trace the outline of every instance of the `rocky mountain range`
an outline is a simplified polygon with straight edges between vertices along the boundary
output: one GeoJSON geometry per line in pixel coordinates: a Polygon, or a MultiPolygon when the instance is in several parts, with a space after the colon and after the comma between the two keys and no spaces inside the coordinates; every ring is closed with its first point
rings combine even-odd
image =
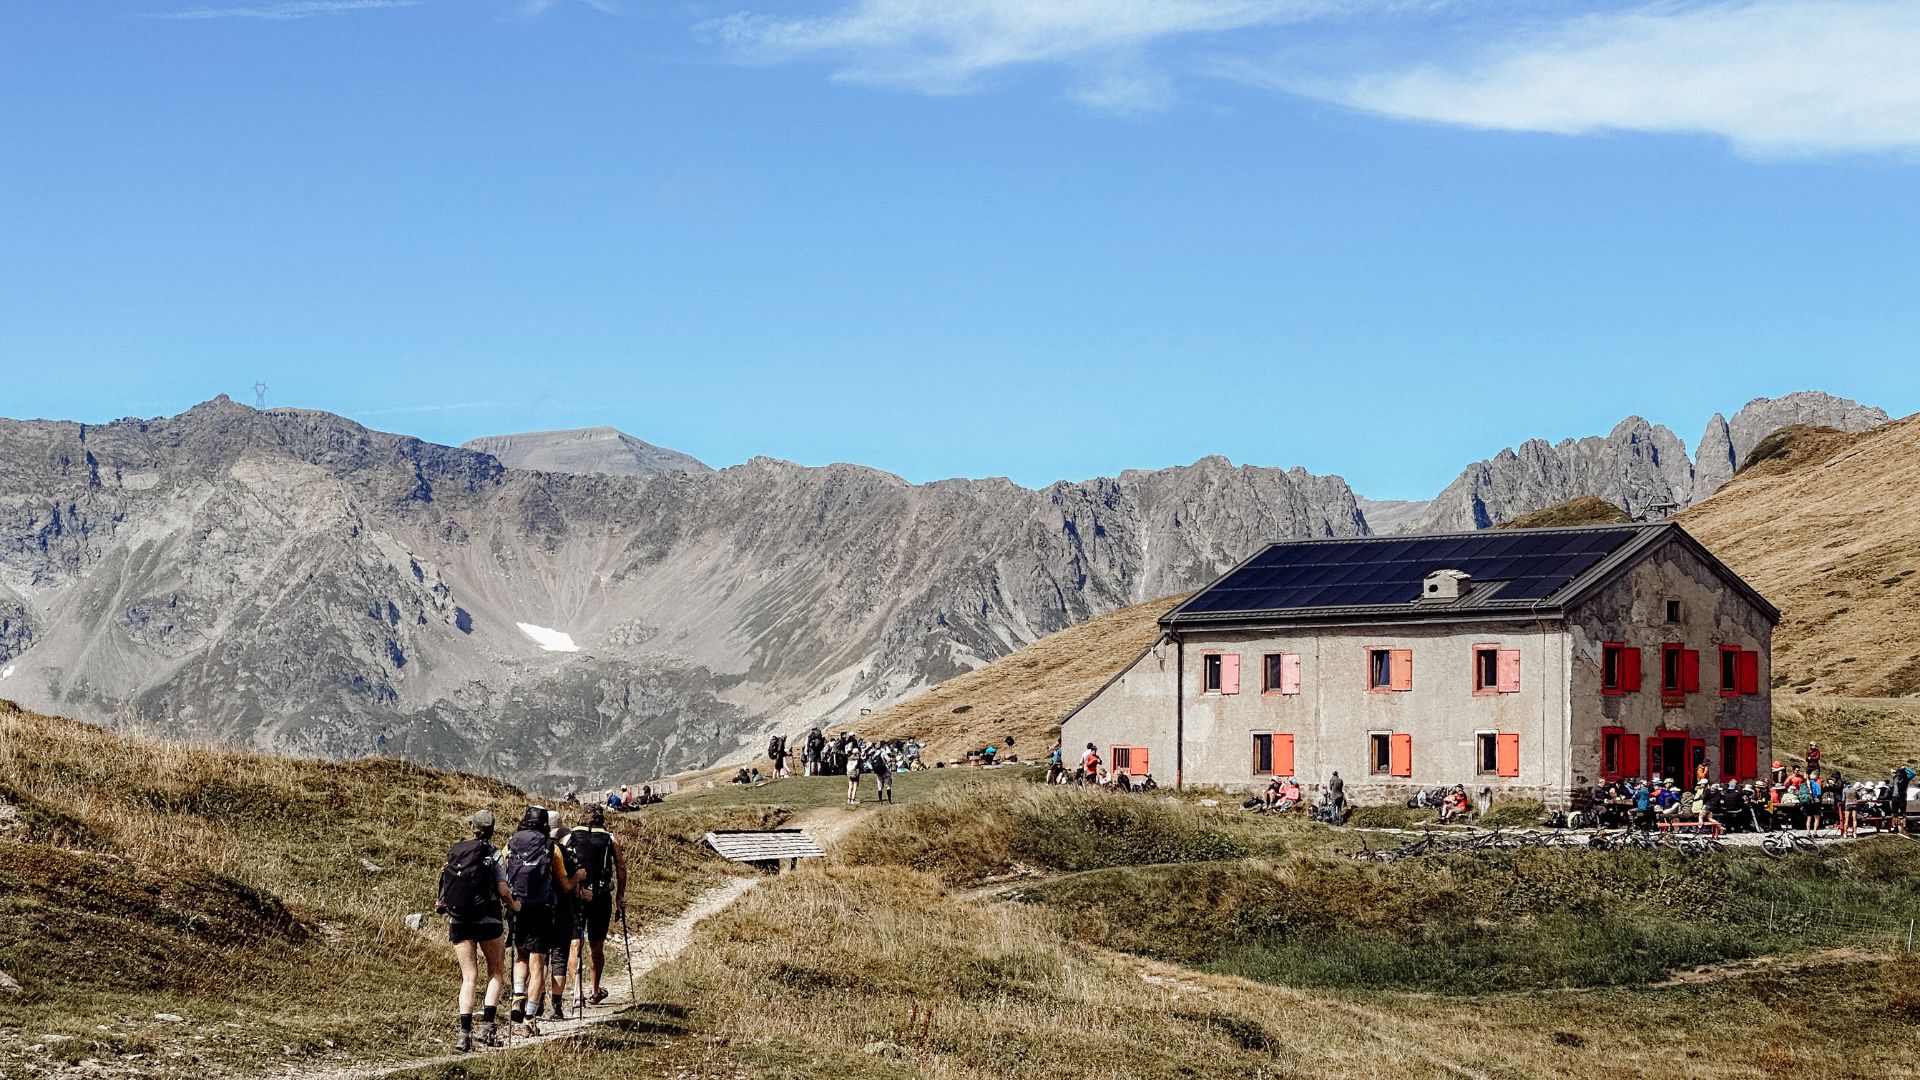
{"type": "Polygon", "coordinates": [[[482,437],[463,443],[461,448],[491,455],[507,468],[591,474],[639,476],[671,472],[700,474],[712,471],[710,467],[690,455],[648,443],[610,427],[589,428],[482,437]]]}
{"type": "MultiPolygon", "coordinates": [[[[190,740],[335,756],[385,752],[558,789],[614,783],[728,759],[773,730],[853,717],[1101,612],[1201,585],[1269,538],[1366,534],[1369,517],[1343,479],[1207,459],[1185,466],[1028,490],[1003,479],[914,483],[848,464],[813,469],[761,457],[731,468],[602,475],[597,455],[560,452],[619,440],[562,438],[530,445],[581,471],[510,468],[493,454],[372,431],[336,415],[296,409],[254,410],[220,397],[176,417],[105,424],[0,420],[0,696],[39,709],[190,740]]],[[[1632,420],[1605,440],[1528,445],[1472,469],[1422,512],[1434,522],[1462,503],[1492,516],[1559,501],[1581,484],[1608,498],[1695,489],[1684,446],[1632,420]]],[[[1774,420],[1856,423],[1871,415],[1807,400],[1739,413],[1726,427],[1736,460],[1774,420]]]]}
{"type": "Polygon", "coordinates": [[[1717,412],[1711,419],[1691,458],[1682,439],[1669,429],[1636,416],[1622,421],[1606,436],[1564,440],[1554,444],[1534,439],[1467,467],[1454,482],[1427,504],[1392,504],[1401,528],[1413,532],[1487,528],[1528,512],[1585,495],[1603,498],[1635,516],[1676,511],[1706,498],[1728,481],[1761,438],[1791,424],[1806,424],[1857,433],[1890,420],[1884,411],[1819,392],[1801,392],[1775,399],[1757,398],[1738,411],[1730,422],[1717,412]]]}

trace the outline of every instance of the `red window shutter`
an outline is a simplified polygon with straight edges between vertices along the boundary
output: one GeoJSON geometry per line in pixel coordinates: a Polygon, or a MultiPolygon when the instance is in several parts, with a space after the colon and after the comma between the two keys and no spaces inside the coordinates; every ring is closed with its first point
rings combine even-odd
{"type": "Polygon", "coordinates": [[[1222,655],[1221,664],[1221,694],[1227,695],[1240,693],[1240,656],[1236,652],[1222,655]]]}
{"type": "Polygon", "coordinates": [[[1519,735],[1515,733],[1501,733],[1496,736],[1496,772],[1499,777],[1519,777],[1519,735]]]}
{"type": "Polygon", "coordinates": [[[1280,693],[1290,695],[1299,694],[1301,690],[1301,658],[1299,654],[1288,653],[1281,656],[1281,670],[1280,693]]]}
{"type": "Polygon", "coordinates": [[[1621,649],[1620,662],[1620,689],[1624,692],[1640,691],[1642,682],[1641,665],[1641,648],[1629,646],[1621,649]]]}
{"type": "Polygon", "coordinates": [[[1622,736],[1621,744],[1620,765],[1623,776],[1648,775],[1639,772],[1640,766],[1640,737],[1634,733],[1627,733],[1622,736]]]}
{"type": "Polygon", "coordinates": [[[1682,690],[1687,693],[1699,692],[1700,687],[1700,655],[1697,650],[1685,649],[1682,653],[1682,690]]]}
{"type": "Polygon", "coordinates": [[[1739,778],[1743,781],[1757,779],[1757,737],[1742,735],[1739,740],[1739,778]]]}
{"type": "Polygon", "coordinates": [[[1503,693],[1517,693],[1520,689],[1520,666],[1521,660],[1520,651],[1516,649],[1503,649],[1498,652],[1498,692],[1503,693]]]}
{"type": "Polygon", "coordinates": [[[1275,775],[1292,777],[1294,773],[1294,736],[1290,734],[1277,734],[1273,736],[1273,770],[1275,775]]]}
{"type": "Polygon", "coordinates": [[[1130,775],[1135,776],[1144,776],[1150,774],[1149,749],[1145,747],[1131,747],[1131,753],[1132,769],[1130,775]]]}
{"type": "Polygon", "coordinates": [[[1391,688],[1396,691],[1407,691],[1412,689],[1412,653],[1410,649],[1391,649],[1390,661],[1391,688]]]}
{"type": "Polygon", "coordinates": [[[1391,734],[1390,739],[1390,774],[1399,777],[1410,777],[1412,773],[1411,750],[1411,734],[1391,734]]]}
{"type": "Polygon", "coordinates": [[[1738,689],[1741,694],[1758,694],[1759,688],[1758,652],[1744,651],[1739,654],[1738,667],[1738,689]]]}

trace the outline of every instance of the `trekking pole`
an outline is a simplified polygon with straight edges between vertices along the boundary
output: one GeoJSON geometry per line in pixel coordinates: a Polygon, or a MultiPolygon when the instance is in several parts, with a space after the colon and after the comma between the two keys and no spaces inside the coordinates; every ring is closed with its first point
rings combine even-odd
{"type": "Polygon", "coordinates": [[[629,987],[630,991],[629,1004],[635,1003],[636,999],[630,940],[625,909],[623,904],[619,911],[623,941],[623,951],[629,976],[629,987]]]}
{"type": "MultiPolygon", "coordinates": [[[[518,977],[516,972],[515,923],[513,912],[509,911],[502,912],[506,922],[506,951],[505,955],[506,973],[506,987],[508,991],[508,1022],[502,1026],[506,1033],[504,1041],[505,1049],[510,1049],[513,1025],[511,1018],[513,1001],[517,998],[518,977]]],[[[496,1018],[498,1014],[498,1003],[496,1003],[496,1018]]]]}

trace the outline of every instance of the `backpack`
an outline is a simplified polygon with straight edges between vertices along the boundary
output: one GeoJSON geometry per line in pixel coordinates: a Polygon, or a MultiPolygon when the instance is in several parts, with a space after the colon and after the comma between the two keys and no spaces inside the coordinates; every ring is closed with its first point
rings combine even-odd
{"type": "Polygon", "coordinates": [[[611,896],[615,877],[614,843],[611,833],[602,829],[585,827],[572,830],[569,837],[570,869],[586,871],[586,886],[592,889],[595,897],[611,896]]]}
{"type": "Polygon", "coordinates": [[[499,916],[493,859],[496,851],[486,840],[471,839],[457,844],[450,850],[440,878],[438,897],[441,904],[455,922],[472,922],[499,916]]]}
{"type": "Polygon", "coordinates": [[[532,830],[522,830],[513,834],[508,843],[506,862],[509,886],[514,896],[523,903],[543,905],[551,902],[553,889],[551,841],[546,834],[532,830]]]}

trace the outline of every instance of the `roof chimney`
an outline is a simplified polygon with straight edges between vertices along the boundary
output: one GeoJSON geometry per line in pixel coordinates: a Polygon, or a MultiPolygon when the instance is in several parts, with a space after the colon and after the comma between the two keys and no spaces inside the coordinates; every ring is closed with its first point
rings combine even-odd
{"type": "Polygon", "coordinates": [[[1469,590],[1471,583],[1471,575],[1456,569],[1441,569],[1430,573],[1425,579],[1422,594],[1420,599],[1424,601],[1450,601],[1459,599],[1469,590]]]}

